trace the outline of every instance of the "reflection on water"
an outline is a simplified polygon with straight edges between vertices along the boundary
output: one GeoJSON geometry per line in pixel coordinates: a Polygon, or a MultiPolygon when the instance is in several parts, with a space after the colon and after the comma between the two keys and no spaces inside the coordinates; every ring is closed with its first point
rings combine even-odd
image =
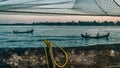
{"type": "Polygon", "coordinates": [[[104,44],[119,43],[120,41],[120,27],[116,26],[0,26],[0,47],[42,47],[44,45],[43,42],[44,39],[49,39],[49,40],[62,46],[72,47],[77,46],[85,46],[97,44],[104,44]],[[92,36],[96,36],[97,32],[99,32],[101,36],[102,35],[103,35],[109,32],[110,32],[110,37],[106,39],[107,38],[95,39],[86,39],[81,37],[81,33],[84,33],[87,32],[92,36]],[[13,30],[17,30],[24,31],[28,29],[34,29],[34,30],[33,34],[13,34],[13,30]]]}

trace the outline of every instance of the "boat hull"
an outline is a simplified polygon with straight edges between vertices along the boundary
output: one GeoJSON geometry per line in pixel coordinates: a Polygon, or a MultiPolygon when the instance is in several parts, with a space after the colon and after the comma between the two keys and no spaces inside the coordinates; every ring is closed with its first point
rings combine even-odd
{"type": "Polygon", "coordinates": [[[33,33],[33,30],[30,30],[26,31],[20,31],[22,32],[18,31],[14,31],[12,32],[16,34],[25,33],[33,33]]]}
{"type": "Polygon", "coordinates": [[[97,36],[86,36],[83,34],[81,34],[81,37],[86,38],[96,38],[94,39],[103,38],[108,38],[109,37],[109,33],[105,34],[107,35],[97,36]]]}

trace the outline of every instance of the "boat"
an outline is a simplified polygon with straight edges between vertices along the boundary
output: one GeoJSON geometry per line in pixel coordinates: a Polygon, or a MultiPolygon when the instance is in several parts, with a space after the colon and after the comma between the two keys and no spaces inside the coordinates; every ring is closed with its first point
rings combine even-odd
{"type": "Polygon", "coordinates": [[[111,33],[108,33],[104,35],[99,35],[93,36],[81,34],[81,37],[86,38],[97,38],[95,39],[102,38],[108,38],[110,34],[111,33]]]}
{"type": "Polygon", "coordinates": [[[25,31],[20,31],[14,30],[13,33],[17,33],[15,34],[22,33],[33,33],[33,29],[25,31]]]}

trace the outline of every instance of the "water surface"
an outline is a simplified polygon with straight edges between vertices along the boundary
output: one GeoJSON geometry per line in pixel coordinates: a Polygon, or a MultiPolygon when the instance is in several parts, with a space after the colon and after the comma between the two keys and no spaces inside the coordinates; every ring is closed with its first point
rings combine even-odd
{"type": "Polygon", "coordinates": [[[120,41],[120,27],[118,26],[0,26],[0,47],[14,47],[18,48],[31,47],[42,47],[44,46],[43,41],[43,40],[48,39],[54,43],[56,43],[60,45],[60,46],[67,47],[83,46],[87,46],[97,44],[108,44],[119,43],[120,41]],[[81,33],[83,33],[87,32],[91,35],[95,36],[99,31],[100,35],[107,34],[105,33],[110,32],[110,36],[109,39],[101,38],[103,39],[85,39],[81,37],[81,33]],[[16,30],[23,31],[28,29],[34,29],[34,30],[33,34],[13,34],[13,30],[16,30]]]}

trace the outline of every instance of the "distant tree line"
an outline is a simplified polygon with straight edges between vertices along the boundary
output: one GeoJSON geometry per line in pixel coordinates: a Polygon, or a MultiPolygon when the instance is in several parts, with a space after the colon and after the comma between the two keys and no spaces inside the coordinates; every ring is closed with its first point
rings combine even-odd
{"type": "Polygon", "coordinates": [[[86,21],[82,21],[74,22],[76,21],[73,21],[69,22],[34,22],[29,24],[27,23],[21,23],[7,24],[0,24],[1,25],[45,25],[58,26],[120,26],[120,21],[115,22],[109,21],[100,22],[94,21],[88,21],[84,22],[86,21]]]}
{"type": "Polygon", "coordinates": [[[87,21],[82,21],[74,22],[76,21],[72,21],[70,22],[34,22],[31,24],[36,25],[60,25],[58,26],[62,25],[60,26],[64,25],[69,26],[75,26],[73,25],[78,26],[120,26],[120,21],[115,22],[109,21],[100,22],[94,21],[89,21],[91,22],[87,21]]]}

